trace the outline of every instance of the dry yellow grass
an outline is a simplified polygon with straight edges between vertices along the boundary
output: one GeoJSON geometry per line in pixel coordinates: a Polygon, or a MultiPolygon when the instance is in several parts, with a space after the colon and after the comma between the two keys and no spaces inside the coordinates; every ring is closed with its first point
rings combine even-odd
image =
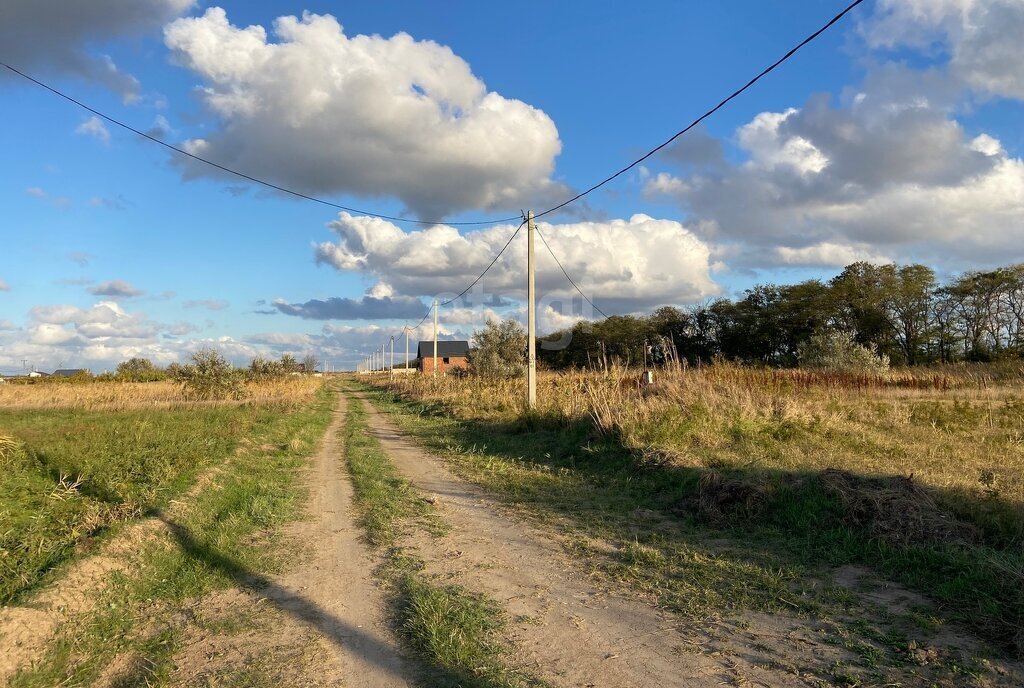
{"type": "Polygon", "coordinates": [[[0,385],[0,408],[13,409],[59,409],[125,410],[187,406],[208,406],[237,405],[247,403],[294,403],[310,400],[323,383],[323,379],[303,376],[292,376],[273,380],[245,384],[246,396],[241,400],[209,401],[190,401],[185,398],[180,384],[171,381],[149,382],[100,382],[77,384],[46,383],[38,384],[14,384],[0,385]]]}
{"type": "MultiPolygon", "coordinates": [[[[746,466],[797,473],[835,468],[863,475],[913,475],[916,480],[959,496],[998,497],[1024,510],[1024,405],[1020,377],[1009,376],[1003,383],[979,368],[891,372],[879,379],[721,365],[699,369],[658,372],[656,385],[641,389],[636,383],[637,371],[540,373],[537,415],[565,423],[591,418],[597,430],[618,436],[625,445],[661,460],[698,467],[746,466]]],[[[461,418],[486,422],[508,422],[523,412],[524,381],[419,376],[375,381],[406,397],[445,404],[461,418]]]]}

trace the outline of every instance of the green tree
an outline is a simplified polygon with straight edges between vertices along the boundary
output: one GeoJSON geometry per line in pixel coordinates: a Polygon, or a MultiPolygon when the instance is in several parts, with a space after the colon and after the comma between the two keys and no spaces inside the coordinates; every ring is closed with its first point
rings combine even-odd
{"type": "Polygon", "coordinates": [[[292,354],[286,353],[280,357],[280,364],[284,373],[288,374],[300,371],[299,370],[299,363],[295,357],[292,354]]]}
{"type": "Polygon", "coordinates": [[[265,359],[261,357],[254,357],[250,363],[248,370],[248,376],[250,380],[257,381],[263,381],[273,379],[281,376],[285,373],[282,364],[278,361],[265,359]]]}
{"type": "Polygon", "coordinates": [[[484,377],[515,377],[524,374],[527,362],[527,352],[528,336],[519,323],[509,318],[499,323],[489,319],[482,330],[474,332],[473,339],[474,348],[470,352],[469,361],[472,371],[484,377]]]}
{"type": "Polygon", "coordinates": [[[143,373],[151,371],[156,368],[150,360],[140,357],[134,357],[117,365],[117,373],[120,375],[138,373],[143,373]]]}

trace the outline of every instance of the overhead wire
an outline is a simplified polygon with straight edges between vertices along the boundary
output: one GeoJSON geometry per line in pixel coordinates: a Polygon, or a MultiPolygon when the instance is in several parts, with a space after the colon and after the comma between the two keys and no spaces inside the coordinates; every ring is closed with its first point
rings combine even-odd
{"type": "MultiPolygon", "coordinates": [[[[374,212],[343,205],[318,197],[306,194],[242,172],[194,154],[164,141],[100,111],[4,62],[0,62],[1,66],[60,97],[113,124],[182,155],[238,177],[289,195],[345,211],[392,221],[423,225],[477,226],[498,224],[515,221],[518,217],[446,222],[438,220],[422,220],[374,212]]],[[[833,26],[865,0],[854,0],[825,24],[805,38],[781,57],[717,104],[674,135],[639,158],[576,195],[548,209],[536,214],[535,219],[551,214],[581,199],[634,168],[665,148],[747,90],[833,26]]]]}
{"type": "Polygon", "coordinates": [[[864,2],[864,0],[855,0],[820,28],[811,34],[777,60],[723,100],[665,141],[628,165],[569,199],[549,209],[534,215],[538,218],[557,211],[588,195],[637,166],[668,146],[681,136],[695,127],[737,97],[786,61],[802,48],[811,42],[839,21],[856,7],[864,2]]]}
{"type": "MultiPolygon", "coordinates": [[[[526,223],[526,220],[523,220],[505,243],[501,249],[479,275],[464,289],[457,295],[449,300],[437,303],[438,307],[446,306],[458,300],[471,290],[487,273],[496,263],[507,249],[526,223]]],[[[431,306],[417,324],[411,328],[403,327],[403,332],[407,329],[413,331],[419,328],[427,319],[430,315],[434,305],[431,306]]]]}
{"type": "MultiPolygon", "coordinates": [[[[422,225],[479,226],[505,223],[520,219],[520,216],[482,220],[458,221],[423,220],[379,213],[341,204],[294,190],[231,168],[175,146],[100,111],[0,60],[0,66],[110,123],[179,154],[227,173],[285,194],[348,212],[391,221],[422,225]]],[[[735,91],[663,142],[629,164],[572,197],[533,216],[538,218],[551,214],[583,198],[641,164],[671,144],[743,93],[833,26],[865,0],[854,0],[840,12],[735,91]]],[[[455,297],[437,305],[447,305],[459,299],[472,289],[494,265],[526,223],[524,218],[506,243],[480,275],[455,297]]],[[[549,253],[573,287],[593,308],[605,317],[609,317],[587,296],[567,272],[538,228],[537,231],[549,253]]],[[[429,310],[413,329],[417,329],[431,315],[429,310]]]]}
{"type": "Polygon", "coordinates": [[[536,227],[535,230],[540,237],[544,245],[555,262],[561,270],[563,274],[584,300],[596,311],[606,318],[611,317],[598,307],[582,290],[568,273],[548,243],[539,227],[536,227]]]}
{"type": "Polygon", "coordinates": [[[488,220],[464,221],[423,220],[390,215],[348,206],[297,191],[234,169],[190,152],[119,120],[27,74],[4,62],[0,62],[1,66],[114,125],[124,129],[179,154],[240,178],[295,197],[352,213],[391,221],[422,225],[476,226],[498,224],[518,220],[518,216],[488,220]]]}

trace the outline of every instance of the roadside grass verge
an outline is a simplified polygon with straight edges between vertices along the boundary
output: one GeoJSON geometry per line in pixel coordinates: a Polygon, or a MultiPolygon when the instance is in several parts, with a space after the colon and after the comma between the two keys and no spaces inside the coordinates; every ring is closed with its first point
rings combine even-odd
{"type": "Polygon", "coordinates": [[[292,546],[277,535],[280,525],[296,517],[303,494],[297,481],[300,471],[329,423],[334,395],[324,387],[310,403],[280,409],[250,428],[252,442],[229,460],[229,469],[221,472],[183,508],[172,511],[152,506],[148,513],[162,521],[165,528],[137,543],[129,556],[131,566],[127,572],[112,574],[94,610],[73,618],[59,630],[40,662],[12,679],[12,688],[105,685],[166,685],[171,681],[172,659],[190,619],[188,602],[217,589],[232,586],[258,586],[266,582],[266,576],[281,569],[295,553],[292,546]]]}
{"type": "MultiPolygon", "coordinates": [[[[872,671],[880,661],[893,666],[912,665],[907,644],[915,638],[931,638],[949,620],[964,624],[1000,652],[1019,657],[1024,651],[1024,558],[1019,541],[1007,540],[1003,528],[987,529],[943,507],[944,502],[902,491],[898,482],[842,473],[834,486],[820,470],[771,469],[764,460],[732,461],[732,457],[766,452],[765,442],[740,433],[727,445],[730,452],[708,452],[700,465],[685,464],[652,449],[627,446],[620,434],[597,430],[593,419],[523,413],[517,409],[483,418],[432,399],[403,398],[377,389],[374,401],[429,448],[449,458],[458,473],[490,489],[497,497],[564,531],[575,555],[623,586],[696,621],[719,618],[738,611],[785,612],[829,622],[832,642],[849,645],[848,633],[874,651],[862,653],[861,669],[872,671]],[[929,608],[889,613],[832,582],[831,570],[850,564],[864,566],[935,601],[929,608]],[[911,513],[905,527],[889,533],[884,522],[919,508],[932,525],[921,529],[911,513]],[[847,488],[870,497],[867,502],[841,494],[847,488]],[[852,623],[861,614],[872,620],[866,625],[852,623]]],[[[943,666],[970,673],[978,670],[972,660],[949,655],[943,666]]]]}
{"type": "Polygon", "coordinates": [[[345,431],[345,453],[368,542],[376,548],[383,548],[385,560],[378,573],[389,593],[393,622],[402,641],[422,662],[422,677],[426,685],[439,687],[460,686],[464,688],[509,688],[544,685],[508,666],[505,657],[507,650],[500,639],[505,620],[501,606],[487,597],[457,585],[440,585],[422,572],[423,562],[400,547],[403,529],[420,526],[435,534],[443,533],[445,527],[431,507],[407,480],[401,477],[375,438],[370,435],[366,412],[360,399],[349,395],[345,431]]]}

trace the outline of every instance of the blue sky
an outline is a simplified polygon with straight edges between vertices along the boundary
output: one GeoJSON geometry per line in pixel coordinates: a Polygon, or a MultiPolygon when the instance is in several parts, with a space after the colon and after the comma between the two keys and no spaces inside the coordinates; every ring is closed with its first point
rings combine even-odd
{"type": "MultiPolygon", "coordinates": [[[[839,11],[846,4],[822,0],[794,3],[459,3],[197,3],[181,0],[104,0],[82,7],[67,0],[12,0],[0,13],[1,59],[140,129],[275,183],[362,209],[451,221],[517,215],[520,209],[548,207],[627,163],[671,135],[839,11]]],[[[831,276],[852,260],[927,262],[945,274],[1024,260],[1019,242],[1024,216],[1023,60],[1024,4],[1013,0],[872,0],[669,150],[540,226],[563,262],[604,311],[624,313],[736,294],[755,283],[831,276]]],[[[0,371],[67,366],[105,369],[134,354],[168,364],[203,345],[217,345],[239,364],[254,355],[313,354],[338,366],[352,365],[438,295],[455,293],[479,272],[516,226],[474,230],[383,224],[212,174],[13,76],[0,77],[0,195],[4,210],[0,272],[0,371]]],[[[466,336],[489,315],[522,317],[522,236],[481,284],[487,296],[449,306],[442,317],[444,336],[466,336]]],[[[551,330],[586,314],[555,266],[540,256],[541,325],[551,330]]]]}

